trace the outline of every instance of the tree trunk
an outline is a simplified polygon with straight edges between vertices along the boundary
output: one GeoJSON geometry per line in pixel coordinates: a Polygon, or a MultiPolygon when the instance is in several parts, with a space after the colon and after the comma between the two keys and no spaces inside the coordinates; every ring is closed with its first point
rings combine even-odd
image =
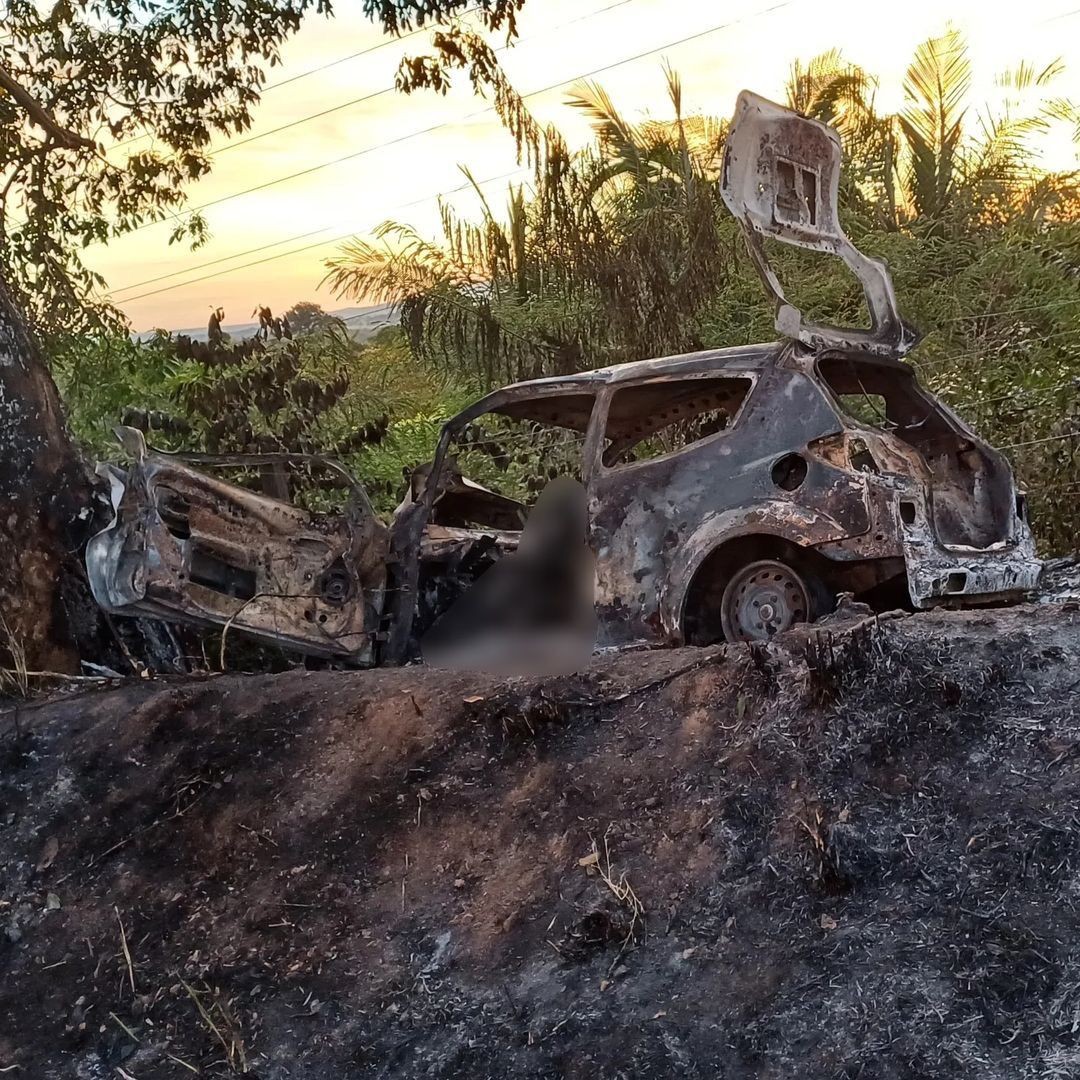
{"type": "Polygon", "coordinates": [[[73,445],[66,428],[58,392],[14,298],[0,278],[0,617],[0,665],[24,662],[29,669],[78,671],[77,627],[72,608],[72,598],[82,593],[81,549],[92,514],[94,490],[91,474],[73,445]]]}

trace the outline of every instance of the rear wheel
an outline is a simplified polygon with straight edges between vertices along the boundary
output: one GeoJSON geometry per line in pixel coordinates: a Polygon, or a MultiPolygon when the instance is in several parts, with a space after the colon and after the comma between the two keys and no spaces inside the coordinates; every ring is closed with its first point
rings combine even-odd
{"type": "Polygon", "coordinates": [[[808,574],[778,560],[760,560],[746,564],[734,572],[724,590],[721,600],[721,621],[725,639],[729,641],[766,640],[798,623],[812,621],[826,609],[824,585],[808,574]]]}

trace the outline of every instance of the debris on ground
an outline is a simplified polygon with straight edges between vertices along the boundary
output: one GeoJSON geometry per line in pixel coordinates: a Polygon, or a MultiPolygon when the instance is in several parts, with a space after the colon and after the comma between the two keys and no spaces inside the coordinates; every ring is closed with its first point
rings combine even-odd
{"type": "Polygon", "coordinates": [[[1050,560],[1045,563],[1043,572],[1040,578],[1037,596],[1040,602],[1058,604],[1080,604],[1080,555],[1071,555],[1050,560]]]}
{"type": "Polygon", "coordinates": [[[0,733],[0,1069],[36,1080],[242,1075],[268,1080],[379,1077],[917,1077],[1029,1080],[1080,1075],[1080,612],[1047,604],[1008,609],[840,619],[765,643],[605,655],[576,677],[499,680],[415,668],[131,682],[4,711],[0,733]]]}

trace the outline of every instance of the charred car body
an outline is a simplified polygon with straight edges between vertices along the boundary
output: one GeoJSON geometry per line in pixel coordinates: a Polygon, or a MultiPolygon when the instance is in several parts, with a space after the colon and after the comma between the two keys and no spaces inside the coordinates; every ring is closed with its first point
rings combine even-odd
{"type": "Polygon", "coordinates": [[[379,522],[358,485],[343,516],[322,517],[201,475],[186,458],[147,451],[132,433],[135,466],[126,474],[110,467],[115,518],[87,549],[94,595],[108,610],[225,625],[314,654],[366,663],[399,663],[414,653],[417,635],[474,579],[516,543],[529,506],[521,491],[498,493],[461,475],[481,451],[490,462],[522,439],[554,472],[578,476],[587,492],[600,646],[761,639],[827,612],[840,591],[871,597],[901,585],[916,609],[944,603],[986,603],[1018,598],[1035,586],[1041,569],[1009,463],[919,383],[904,357],[917,339],[898,314],[887,269],[854,249],[836,220],[841,145],[834,131],[746,92],[739,99],[725,155],[722,191],[777,307],[778,342],[643,361],[504,387],[446,423],[432,463],[416,473],[409,494],[388,527],[379,522]],[[862,282],[871,326],[856,331],[811,323],[788,300],[766,256],[765,238],[839,256],[862,282]]]}

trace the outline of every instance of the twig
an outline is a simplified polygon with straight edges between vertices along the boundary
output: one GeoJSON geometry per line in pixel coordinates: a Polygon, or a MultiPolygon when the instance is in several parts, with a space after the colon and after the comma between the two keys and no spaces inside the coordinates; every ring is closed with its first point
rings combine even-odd
{"type": "Polygon", "coordinates": [[[194,1066],[180,1058],[167,1051],[163,1051],[167,1057],[176,1062],[193,1073],[197,1074],[199,1070],[194,1066]]]}
{"type": "Polygon", "coordinates": [[[667,684],[682,676],[700,668],[717,659],[720,654],[719,649],[684,666],[648,682],[634,687],[617,695],[601,698],[567,700],[566,704],[576,706],[604,706],[619,703],[647,691],[667,684]]]}
{"type": "MultiPolygon", "coordinates": [[[[235,1068],[234,1057],[237,1050],[236,1040],[227,1041],[209,1013],[203,1005],[198,994],[183,978],[178,976],[181,985],[193,1000],[200,1015],[203,1020],[221,1044],[226,1053],[228,1062],[231,1068],[235,1068]]],[[[242,1072],[246,1072],[242,1046],[239,1049],[242,1072]]]]}
{"type": "MultiPolygon", "coordinates": [[[[183,816],[206,795],[210,788],[205,788],[200,794],[196,796],[181,810],[177,810],[166,817],[157,819],[141,829],[136,830],[107,849],[99,855],[92,857],[87,868],[92,867],[117,850],[138,837],[167,822],[183,816]]],[[[70,873],[56,883],[61,884],[71,876],[70,873]]]]}
{"type": "Polygon", "coordinates": [[[114,906],[114,911],[118,920],[121,938],[122,951],[126,962],[132,994],[135,995],[135,984],[132,959],[128,946],[125,929],[118,908],[114,906]]]}
{"type": "Polygon", "coordinates": [[[142,1041],[138,1037],[115,1013],[110,1011],[108,1014],[123,1030],[133,1041],[138,1042],[142,1041]]]}
{"type": "MultiPolygon", "coordinates": [[[[65,694],[55,694],[45,698],[23,703],[13,708],[0,711],[0,720],[23,711],[48,708],[60,703],[65,704],[86,696],[101,688],[100,684],[115,683],[121,680],[133,685],[136,681],[126,678],[122,680],[101,678],[98,686],[91,687],[65,694]]],[[[204,672],[196,671],[173,676],[156,672],[152,683],[159,684],[181,683],[190,684],[198,681],[220,678],[222,673],[208,670],[204,672]]]]}
{"type": "Polygon", "coordinates": [[[631,918],[629,927],[617,954],[608,968],[608,976],[613,972],[637,936],[639,924],[645,916],[645,909],[629,882],[626,872],[622,872],[617,880],[615,879],[607,833],[604,835],[604,855],[602,861],[596,839],[591,839],[594,857],[591,861],[603,883],[613,895],[618,903],[630,910],[631,918]]]}
{"type": "Polygon", "coordinates": [[[93,683],[112,682],[123,680],[126,676],[116,675],[111,676],[93,675],[75,675],[49,671],[26,670],[23,674],[28,678],[51,679],[73,682],[86,682],[93,683]]]}
{"type": "Polygon", "coordinates": [[[279,845],[273,840],[272,836],[268,836],[242,823],[238,823],[241,829],[250,833],[258,839],[270,845],[276,849],[279,845]]]}
{"type": "Polygon", "coordinates": [[[4,89],[27,114],[29,118],[62,146],[69,149],[88,149],[97,150],[96,144],[91,140],[62,126],[45,107],[8,72],[0,66],[0,88],[4,89]]]}
{"type": "Polygon", "coordinates": [[[22,639],[16,635],[7,622],[2,613],[0,613],[0,629],[3,633],[3,645],[12,658],[13,669],[0,668],[0,689],[8,682],[12,685],[18,696],[24,698],[28,696],[29,692],[28,673],[26,663],[26,652],[22,639]]]}

